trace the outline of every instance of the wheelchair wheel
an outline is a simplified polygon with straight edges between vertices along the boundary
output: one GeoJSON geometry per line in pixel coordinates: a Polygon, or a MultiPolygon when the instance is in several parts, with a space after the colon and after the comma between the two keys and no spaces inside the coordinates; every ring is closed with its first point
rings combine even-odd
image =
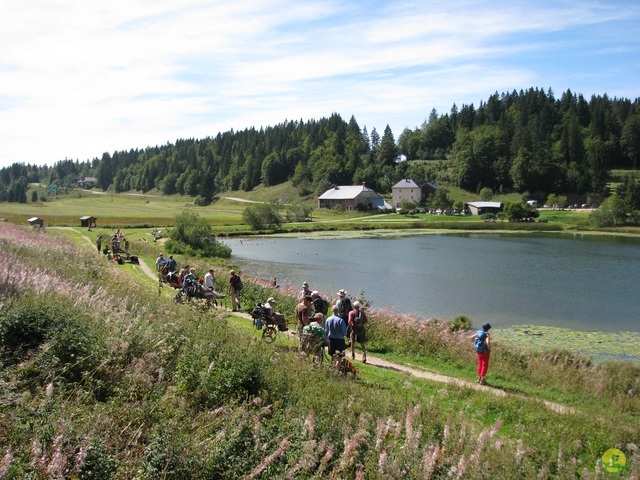
{"type": "Polygon", "coordinates": [[[317,348],[313,355],[312,359],[313,361],[313,365],[316,367],[320,367],[322,364],[325,356],[324,349],[319,347],[320,348],[317,348]]]}
{"type": "Polygon", "coordinates": [[[262,340],[266,342],[267,343],[272,343],[275,341],[277,334],[277,328],[273,325],[267,325],[263,328],[262,339],[262,340]]]}

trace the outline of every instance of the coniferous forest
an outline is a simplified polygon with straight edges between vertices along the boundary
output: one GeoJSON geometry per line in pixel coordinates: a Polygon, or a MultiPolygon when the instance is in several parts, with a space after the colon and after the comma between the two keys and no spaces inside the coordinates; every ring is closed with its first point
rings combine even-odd
{"type": "Polygon", "coordinates": [[[365,184],[380,193],[389,193],[393,184],[403,178],[412,178],[419,182],[431,181],[478,192],[487,186],[497,193],[524,192],[551,194],[606,194],[606,182],[612,168],[636,168],[640,159],[640,97],[633,100],[594,96],[589,100],[568,90],[557,99],[551,90],[533,89],[493,94],[476,108],[473,104],[452,107],[449,113],[440,114],[433,109],[423,124],[415,129],[406,128],[396,139],[388,125],[381,134],[374,128],[361,127],[353,116],[347,122],[338,113],[318,120],[286,120],[280,125],[226,132],[202,139],[178,139],[175,143],[126,151],[118,150],[84,161],[64,159],[51,166],[16,163],[0,170],[0,201],[26,202],[27,183],[37,182],[60,187],[72,187],[85,176],[95,177],[99,188],[116,192],[157,190],[162,193],[195,196],[209,202],[218,192],[233,190],[251,190],[258,185],[271,186],[291,179],[301,195],[320,194],[335,184],[365,184]]]}

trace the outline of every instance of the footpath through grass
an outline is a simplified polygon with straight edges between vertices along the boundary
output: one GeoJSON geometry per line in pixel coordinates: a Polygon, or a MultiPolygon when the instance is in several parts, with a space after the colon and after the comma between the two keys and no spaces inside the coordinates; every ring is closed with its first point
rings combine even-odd
{"type": "MultiPolygon", "coordinates": [[[[300,359],[294,344],[282,337],[273,344],[262,343],[246,318],[236,318],[223,311],[202,312],[159,295],[154,285],[142,283],[139,270],[109,263],[88,243],[0,224],[2,267],[0,323],[0,432],[1,470],[6,478],[90,478],[116,479],[197,478],[468,478],[472,479],[555,478],[596,478],[603,453],[613,447],[625,450],[628,459],[637,463],[638,413],[638,370],[621,363],[607,370],[566,354],[551,358],[496,348],[493,372],[506,371],[509,383],[519,374],[521,385],[547,384],[543,391],[580,392],[594,399],[573,413],[560,414],[542,406],[538,400],[517,395],[500,396],[421,379],[387,369],[358,364],[360,374],[355,382],[346,380],[300,359]],[[38,282],[25,282],[25,271],[37,272],[38,282]]],[[[392,321],[377,315],[371,331],[371,350],[386,356],[399,353],[438,359],[441,365],[454,364],[456,357],[472,371],[474,362],[466,337],[440,325],[392,321]]],[[[242,302],[245,308],[273,292],[267,284],[246,279],[242,302]]],[[[288,316],[296,302],[289,291],[277,291],[278,304],[288,316]]],[[[184,259],[203,271],[203,260],[184,259]]],[[[226,276],[220,265],[217,277],[226,276]]]]}

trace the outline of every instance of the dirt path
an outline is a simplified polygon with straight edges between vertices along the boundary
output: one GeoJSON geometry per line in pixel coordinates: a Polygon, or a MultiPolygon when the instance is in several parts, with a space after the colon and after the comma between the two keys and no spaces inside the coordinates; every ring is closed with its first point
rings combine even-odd
{"type": "Polygon", "coordinates": [[[141,259],[139,259],[139,266],[140,268],[143,272],[145,274],[152,279],[156,281],[158,280],[158,273],[156,272],[151,268],[141,259]]]}
{"type": "MultiPolygon", "coordinates": [[[[388,361],[378,357],[367,354],[367,365],[373,367],[389,369],[416,377],[436,382],[462,387],[470,388],[497,396],[502,397],[506,397],[510,395],[525,399],[530,399],[531,397],[506,392],[500,389],[482,385],[457,378],[447,376],[426,370],[407,366],[388,361]]],[[[545,407],[555,412],[565,414],[576,413],[576,409],[552,402],[541,400],[540,401],[545,407]]],[[[143,273],[156,282],[158,278],[157,273],[151,268],[141,259],[139,259],[139,266],[143,273]]],[[[233,315],[252,320],[249,314],[242,312],[235,312],[233,315]]],[[[82,237],[87,240],[93,247],[93,241],[83,233],[82,237]]],[[[78,230],[72,227],[59,227],[71,230],[78,230]]],[[[229,312],[230,308],[220,307],[229,312]]],[[[294,336],[291,331],[289,335],[294,336]]]]}
{"type": "MultiPolygon", "coordinates": [[[[139,267],[142,271],[142,272],[156,282],[158,279],[158,274],[151,268],[141,259],[139,259],[139,267]]],[[[97,253],[97,249],[92,239],[83,233],[80,232],[83,239],[87,241],[95,250],[97,253]]],[[[78,232],[78,229],[73,227],[55,227],[64,230],[70,230],[78,232]]]]}
{"type": "MultiPolygon", "coordinates": [[[[462,387],[470,388],[478,391],[482,391],[496,396],[503,397],[513,396],[518,398],[531,400],[532,397],[507,392],[498,388],[487,386],[434,372],[391,362],[368,353],[367,356],[367,365],[374,367],[388,369],[407,374],[415,377],[446,384],[462,387]]],[[[545,407],[555,412],[564,414],[577,413],[575,409],[556,403],[543,400],[539,400],[545,407]]],[[[233,315],[252,320],[251,316],[243,312],[236,312],[233,315]]],[[[290,329],[289,334],[292,337],[297,337],[290,329]]],[[[359,361],[354,361],[356,368],[358,368],[359,361]]]]}

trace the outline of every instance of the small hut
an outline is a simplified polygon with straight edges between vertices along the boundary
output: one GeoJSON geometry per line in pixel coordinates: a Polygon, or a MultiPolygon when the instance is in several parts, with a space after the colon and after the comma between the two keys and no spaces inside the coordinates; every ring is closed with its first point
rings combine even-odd
{"type": "Polygon", "coordinates": [[[96,218],[91,216],[82,216],[84,217],[80,217],[81,225],[81,227],[94,228],[96,227],[96,218]]]}
{"type": "Polygon", "coordinates": [[[27,220],[29,224],[32,228],[43,228],[44,226],[44,221],[41,219],[37,217],[33,217],[27,220]]]}

